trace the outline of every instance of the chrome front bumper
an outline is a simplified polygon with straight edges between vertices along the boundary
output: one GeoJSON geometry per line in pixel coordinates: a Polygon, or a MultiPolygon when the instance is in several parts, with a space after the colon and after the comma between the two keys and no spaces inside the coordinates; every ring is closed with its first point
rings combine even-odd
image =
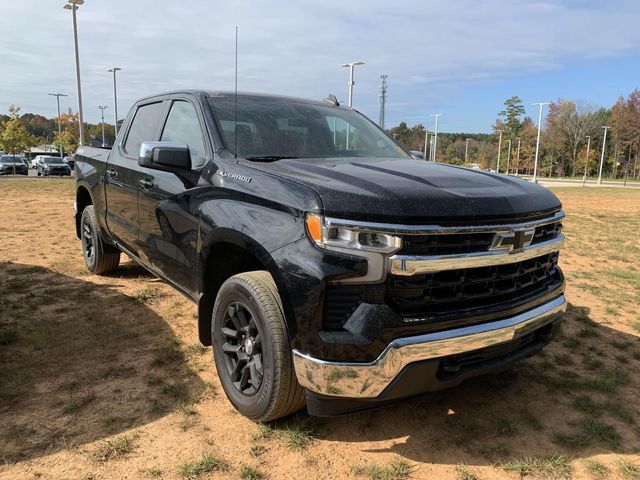
{"type": "Polygon", "coordinates": [[[299,382],[304,388],[323,395],[348,398],[376,398],[385,390],[408,364],[463,353],[507,342],[532,332],[556,320],[566,309],[566,298],[562,295],[550,302],[518,315],[498,321],[394,340],[384,350],[377,359],[369,363],[332,362],[314,358],[294,349],[293,354],[294,367],[299,382]]]}

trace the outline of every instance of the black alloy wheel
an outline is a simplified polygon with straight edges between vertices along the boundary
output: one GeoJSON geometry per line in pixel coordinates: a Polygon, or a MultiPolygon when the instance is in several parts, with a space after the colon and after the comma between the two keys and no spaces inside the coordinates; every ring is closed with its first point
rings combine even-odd
{"type": "Polygon", "coordinates": [[[252,396],[259,390],[264,374],[262,351],[262,338],[256,322],[252,313],[245,305],[239,302],[234,302],[229,305],[225,313],[224,322],[222,329],[222,333],[226,341],[222,346],[225,357],[225,366],[235,388],[244,395],[252,396]]]}
{"type": "Polygon", "coordinates": [[[82,239],[82,248],[85,259],[86,265],[95,265],[95,251],[94,234],[92,225],[89,216],[84,216],[82,220],[82,233],[81,231],[82,239]]]}

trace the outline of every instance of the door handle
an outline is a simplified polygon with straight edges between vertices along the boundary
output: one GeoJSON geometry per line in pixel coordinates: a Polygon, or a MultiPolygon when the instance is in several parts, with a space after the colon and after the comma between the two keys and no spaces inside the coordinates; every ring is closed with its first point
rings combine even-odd
{"type": "Polygon", "coordinates": [[[148,179],[141,179],[140,178],[139,183],[144,189],[151,189],[154,185],[152,180],[148,179]]]}
{"type": "Polygon", "coordinates": [[[112,178],[117,176],[118,172],[116,170],[108,169],[106,171],[107,176],[112,177],[112,178]]]}

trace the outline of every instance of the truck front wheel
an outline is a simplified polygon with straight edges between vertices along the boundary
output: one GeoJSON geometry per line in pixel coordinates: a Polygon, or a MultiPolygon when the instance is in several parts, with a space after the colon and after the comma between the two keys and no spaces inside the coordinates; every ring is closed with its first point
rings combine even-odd
{"type": "Polygon", "coordinates": [[[100,235],[99,228],[93,205],[87,205],[82,213],[81,220],[81,235],[83,255],[88,270],[95,274],[104,274],[116,269],[118,267],[120,259],[120,252],[116,247],[104,243],[100,235]]]}
{"type": "Polygon", "coordinates": [[[294,370],[281,300],[272,277],[267,271],[254,271],[231,276],[221,287],[216,298],[212,315],[212,333],[214,357],[219,377],[228,399],[240,413],[253,420],[262,422],[284,417],[302,408],[305,402],[304,391],[297,381],[294,370]]]}

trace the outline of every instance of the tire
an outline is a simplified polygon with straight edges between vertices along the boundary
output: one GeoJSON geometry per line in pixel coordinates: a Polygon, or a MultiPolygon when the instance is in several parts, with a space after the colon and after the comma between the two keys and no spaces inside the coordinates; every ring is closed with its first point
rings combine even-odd
{"type": "Polygon", "coordinates": [[[220,380],[228,399],[238,411],[251,420],[264,422],[287,416],[302,408],[305,403],[305,392],[296,379],[281,300],[272,277],[266,270],[237,274],[224,282],[217,295],[212,314],[212,335],[214,359],[220,380]]]}
{"type": "Polygon", "coordinates": [[[93,205],[89,205],[82,211],[81,222],[81,235],[83,255],[87,269],[94,274],[102,275],[114,270],[118,267],[120,260],[120,252],[117,248],[102,241],[96,216],[94,210],[93,205]]]}

